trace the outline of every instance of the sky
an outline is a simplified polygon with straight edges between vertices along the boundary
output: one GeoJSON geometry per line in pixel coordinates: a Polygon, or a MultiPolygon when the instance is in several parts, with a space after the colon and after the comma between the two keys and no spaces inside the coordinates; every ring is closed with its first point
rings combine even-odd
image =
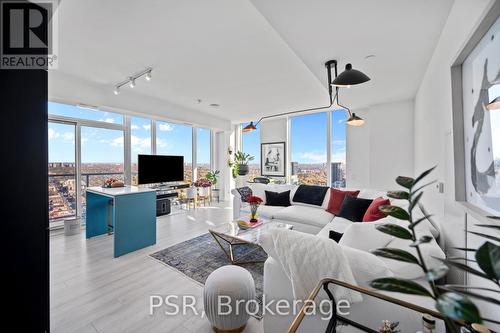
{"type": "MultiPolygon", "coordinates": [[[[82,163],[123,163],[124,157],[123,141],[124,143],[123,131],[81,126],[81,151],[82,163]]],[[[183,155],[189,164],[192,160],[192,128],[189,126],[157,121],[157,153],[165,155],[183,155]]],[[[75,129],[73,125],[49,122],[48,136],[49,142],[49,162],[75,162],[75,129]]],[[[119,124],[123,124],[123,115],[101,111],[82,109],[75,106],[49,102],[49,114],[80,118],[119,124]]],[[[132,162],[137,162],[137,154],[151,154],[151,120],[144,118],[133,117],[131,121],[132,162]]],[[[210,129],[197,128],[198,144],[197,154],[199,163],[210,163],[210,129]]]]}
{"type": "MultiPolygon", "coordinates": [[[[307,163],[326,163],[327,157],[326,151],[327,131],[327,112],[291,117],[291,152],[292,162],[307,163]]],[[[346,113],[342,110],[332,112],[332,133],[331,131],[332,162],[345,162],[345,151],[346,137],[345,127],[346,113]]],[[[260,126],[257,131],[242,133],[243,151],[257,157],[255,163],[260,163],[260,126]]],[[[245,127],[248,123],[242,124],[245,127]]]]}

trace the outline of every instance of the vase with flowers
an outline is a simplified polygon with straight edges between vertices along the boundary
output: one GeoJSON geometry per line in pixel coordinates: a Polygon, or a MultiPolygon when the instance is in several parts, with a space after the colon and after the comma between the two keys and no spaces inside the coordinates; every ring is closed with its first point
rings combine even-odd
{"type": "Polygon", "coordinates": [[[212,182],[209,180],[205,178],[200,178],[193,183],[194,186],[198,188],[198,194],[201,196],[208,196],[209,189],[212,185],[212,182]]]}
{"type": "Polygon", "coordinates": [[[250,205],[251,214],[250,217],[250,221],[251,223],[255,223],[258,222],[257,215],[257,211],[259,206],[263,201],[260,197],[251,195],[247,199],[247,201],[250,205]]]}

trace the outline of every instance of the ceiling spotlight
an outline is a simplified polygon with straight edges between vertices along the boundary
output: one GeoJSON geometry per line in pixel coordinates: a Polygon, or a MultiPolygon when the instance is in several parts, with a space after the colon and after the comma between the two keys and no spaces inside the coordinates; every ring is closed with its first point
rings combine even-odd
{"type": "Polygon", "coordinates": [[[345,67],[345,71],[339,74],[331,83],[333,86],[340,87],[344,87],[348,88],[354,85],[360,84],[368,81],[371,79],[367,75],[358,70],[352,69],[352,64],[348,63],[345,67]]]}
{"type": "Polygon", "coordinates": [[[115,87],[114,92],[115,95],[118,95],[120,92],[119,87],[115,87]]]}
{"type": "Polygon", "coordinates": [[[145,76],[145,79],[148,81],[150,81],[152,77],[151,74],[151,70],[147,72],[145,76]]]}
{"type": "Polygon", "coordinates": [[[130,88],[134,88],[136,84],[135,81],[135,79],[134,78],[130,78],[130,82],[129,84],[130,88]]]}
{"type": "Polygon", "coordinates": [[[210,104],[209,105],[209,106],[214,108],[218,108],[220,105],[216,103],[212,103],[210,104]]]}
{"type": "Polygon", "coordinates": [[[356,115],[355,113],[352,113],[348,119],[347,118],[346,124],[353,126],[354,126],[358,127],[363,125],[364,124],[364,120],[356,115]]]}

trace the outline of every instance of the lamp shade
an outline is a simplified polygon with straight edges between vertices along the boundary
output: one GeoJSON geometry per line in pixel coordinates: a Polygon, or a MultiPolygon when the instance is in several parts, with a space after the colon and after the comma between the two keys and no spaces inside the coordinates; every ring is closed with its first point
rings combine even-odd
{"type": "Polygon", "coordinates": [[[250,124],[249,124],[242,129],[242,132],[250,132],[256,130],[256,126],[253,123],[253,121],[251,121],[250,124]]]}
{"type": "Polygon", "coordinates": [[[352,113],[350,117],[347,119],[346,124],[353,126],[361,126],[364,124],[364,120],[360,117],[359,117],[354,113],[352,113]]]}
{"type": "Polygon", "coordinates": [[[488,104],[486,106],[487,109],[491,111],[491,110],[500,109],[500,96],[494,99],[488,104]]]}
{"type": "Polygon", "coordinates": [[[366,82],[370,80],[370,79],[367,75],[360,71],[352,68],[352,66],[350,63],[346,65],[345,70],[336,77],[331,83],[333,85],[337,87],[348,87],[366,82]]]}

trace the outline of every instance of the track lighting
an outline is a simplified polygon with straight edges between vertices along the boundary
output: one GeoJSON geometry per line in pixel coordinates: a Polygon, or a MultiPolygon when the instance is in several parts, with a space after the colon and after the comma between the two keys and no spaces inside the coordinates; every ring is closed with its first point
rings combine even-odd
{"type": "Polygon", "coordinates": [[[120,93],[120,88],[121,88],[126,85],[129,85],[130,88],[134,88],[136,85],[136,80],[141,77],[144,76],[147,81],[150,81],[152,77],[152,69],[153,68],[149,67],[144,70],[140,72],[130,76],[125,80],[115,85],[114,94],[117,95],[120,93]]]}
{"type": "Polygon", "coordinates": [[[352,64],[348,63],[345,67],[345,71],[344,71],[337,76],[335,78],[331,83],[332,85],[340,88],[344,87],[345,88],[349,88],[353,85],[361,84],[370,80],[370,78],[366,75],[360,71],[352,68],[352,64]]]}

